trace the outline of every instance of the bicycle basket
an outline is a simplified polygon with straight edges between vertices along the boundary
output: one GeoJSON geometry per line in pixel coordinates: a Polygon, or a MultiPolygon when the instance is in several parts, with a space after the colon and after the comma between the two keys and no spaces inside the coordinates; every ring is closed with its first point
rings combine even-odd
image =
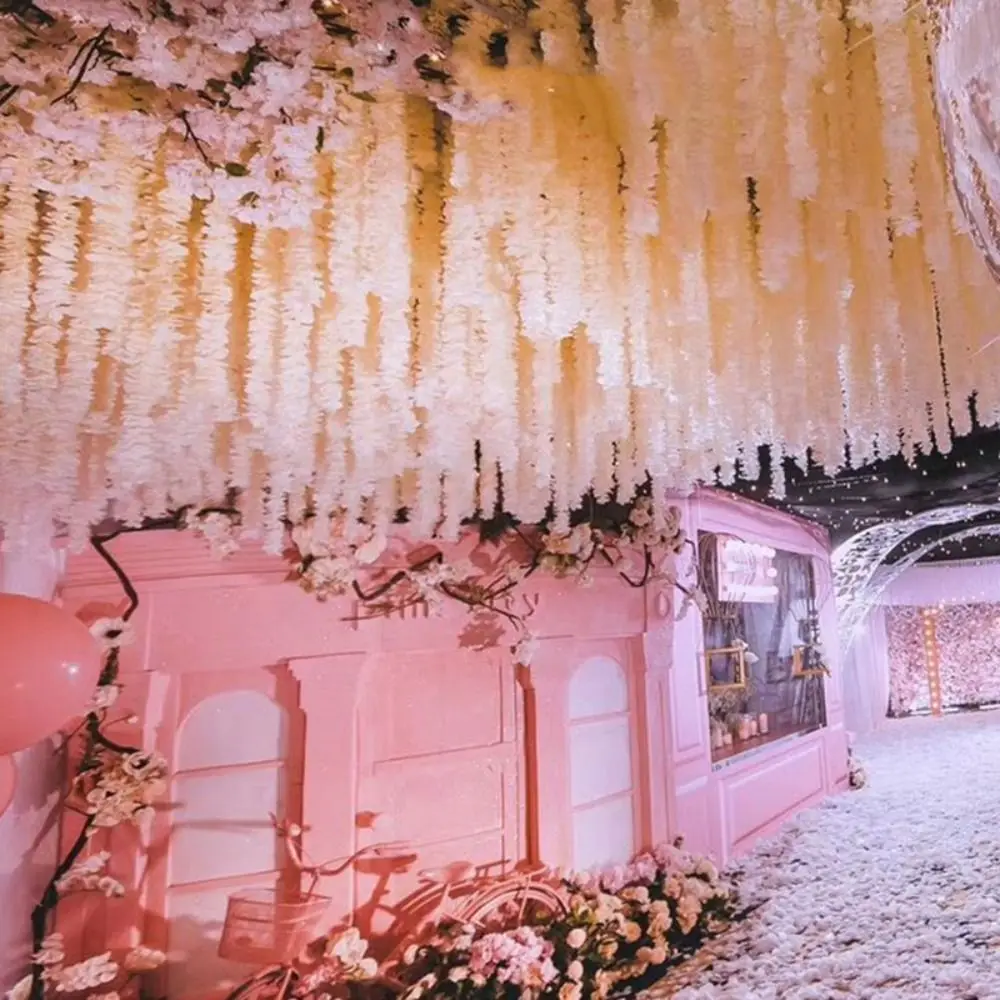
{"type": "Polygon", "coordinates": [[[311,894],[294,901],[280,901],[274,890],[262,889],[245,891],[230,895],[218,951],[219,956],[225,959],[249,963],[287,962],[293,960],[304,947],[320,935],[320,924],[330,905],[329,897],[311,894]]]}

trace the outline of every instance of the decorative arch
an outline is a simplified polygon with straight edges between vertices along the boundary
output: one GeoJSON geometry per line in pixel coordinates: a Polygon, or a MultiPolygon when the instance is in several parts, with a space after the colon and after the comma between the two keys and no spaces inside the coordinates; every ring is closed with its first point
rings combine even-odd
{"type": "Polygon", "coordinates": [[[621,665],[613,658],[606,656],[593,656],[576,667],[570,679],[568,698],[569,716],[571,722],[611,713],[628,711],[629,699],[627,677],[621,665]]]}
{"type": "Polygon", "coordinates": [[[287,747],[287,715],[284,709],[268,696],[258,691],[239,689],[210,695],[197,703],[180,724],[177,741],[176,768],[182,771],[200,768],[248,765],[284,758],[287,747]]]}
{"type": "Polygon", "coordinates": [[[883,573],[878,572],[884,561],[907,538],[929,527],[952,524],[959,525],[982,515],[1000,511],[1000,504],[966,504],[927,511],[906,519],[876,525],[850,538],[835,549],[831,558],[840,625],[840,642],[842,655],[847,653],[865,619],[889,584],[922,556],[948,539],[997,532],[986,529],[1000,529],[996,524],[981,525],[966,529],[958,528],[944,537],[937,538],[904,557],[883,573]]]}

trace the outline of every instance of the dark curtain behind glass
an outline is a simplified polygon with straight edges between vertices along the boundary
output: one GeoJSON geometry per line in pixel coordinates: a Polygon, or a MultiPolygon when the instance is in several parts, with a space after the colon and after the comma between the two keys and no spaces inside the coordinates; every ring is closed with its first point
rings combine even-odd
{"type": "MultiPolygon", "coordinates": [[[[801,554],[777,551],[774,560],[778,593],[774,602],[719,605],[716,599],[704,623],[706,649],[730,646],[739,638],[743,638],[759,660],[748,667],[750,686],[743,711],[753,714],[767,712],[772,732],[788,732],[811,729],[826,724],[823,677],[794,677],[794,647],[803,645],[809,638],[808,620],[815,612],[815,585],[811,558],[801,554]]],[[[713,564],[709,584],[717,595],[713,564]]],[[[707,568],[715,561],[704,559],[702,565],[707,568]]]]}

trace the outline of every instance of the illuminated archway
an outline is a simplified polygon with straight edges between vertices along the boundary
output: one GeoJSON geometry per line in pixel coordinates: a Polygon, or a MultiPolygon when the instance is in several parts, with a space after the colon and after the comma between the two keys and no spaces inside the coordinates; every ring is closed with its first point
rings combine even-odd
{"type": "Polygon", "coordinates": [[[839,618],[841,654],[846,654],[863,623],[885,589],[903,572],[928,552],[947,541],[987,534],[1000,534],[1000,525],[993,523],[963,528],[959,527],[974,518],[1000,511],[1000,504],[966,504],[927,511],[906,519],[876,525],[850,538],[835,549],[831,557],[839,618]],[[942,537],[938,537],[909,553],[883,572],[879,572],[886,558],[907,539],[926,528],[955,524],[955,530],[942,537]]]}

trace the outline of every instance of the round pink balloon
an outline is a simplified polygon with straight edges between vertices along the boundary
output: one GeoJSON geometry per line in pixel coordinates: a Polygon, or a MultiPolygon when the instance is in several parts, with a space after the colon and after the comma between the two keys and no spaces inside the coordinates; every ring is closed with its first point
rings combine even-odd
{"type": "Polygon", "coordinates": [[[2,756],[0,760],[0,816],[4,813],[13,800],[16,788],[16,766],[13,759],[8,756],[2,756]]]}
{"type": "Polygon", "coordinates": [[[101,653],[95,640],[82,622],[51,604],[36,599],[15,595],[0,595],[0,755],[6,755],[28,747],[57,732],[69,722],[85,712],[92,698],[101,670],[101,653]]]}

